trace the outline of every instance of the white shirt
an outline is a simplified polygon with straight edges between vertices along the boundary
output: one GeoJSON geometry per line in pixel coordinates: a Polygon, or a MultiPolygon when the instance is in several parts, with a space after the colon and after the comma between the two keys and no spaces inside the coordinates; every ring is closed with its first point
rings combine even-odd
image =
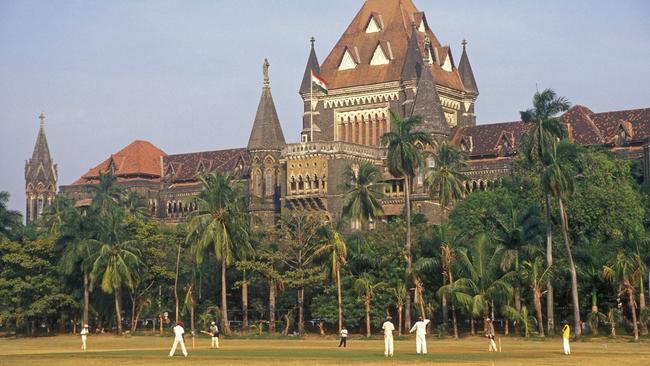
{"type": "Polygon", "coordinates": [[[88,328],[83,328],[80,334],[83,336],[87,335],[88,334],[89,334],[88,328]]]}
{"type": "Polygon", "coordinates": [[[384,335],[387,336],[393,336],[393,332],[395,329],[393,323],[389,321],[387,321],[383,323],[382,328],[384,331],[384,335]]]}
{"type": "Polygon", "coordinates": [[[427,324],[431,321],[428,319],[424,319],[426,320],[416,322],[412,328],[411,327],[410,333],[412,333],[416,330],[416,335],[426,335],[426,328],[427,324]]]}
{"type": "Polygon", "coordinates": [[[341,337],[346,337],[348,336],[348,332],[347,329],[342,329],[340,333],[341,335],[341,337]]]}
{"type": "Polygon", "coordinates": [[[178,325],[176,325],[173,329],[173,331],[175,335],[175,340],[183,340],[184,329],[182,326],[178,325]]]}

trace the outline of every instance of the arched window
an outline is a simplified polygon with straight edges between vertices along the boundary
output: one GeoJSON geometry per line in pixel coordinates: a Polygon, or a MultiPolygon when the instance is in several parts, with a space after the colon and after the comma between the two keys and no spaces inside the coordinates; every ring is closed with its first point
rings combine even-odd
{"type": "Polygon", "coordinates": [[[313,188],[313,189],[318,190],[319,188],[319,183],[320,183],[317,175],[314,175],[313,188]]]}
{"type": "Polygon", "coordinates": [[[270,169],[266,171],[265,180],[265,186],[266,196],[271,197],[275,194],[275,185],[273,173],[270,169]]]}
{"type": "Polygon", "coordinates": [[[172,213],[172,208],[173,210],[172,203],[173,202],[168,202],[168,206],[167,211],[168,214],[172,213]]]}
{"type": "Polygon", "coordinates": [[[296,190],[296,181],[295,177],[291,177],[290,186],[290,190],[295,192],[296,190]]]}
{"type": "Polygon", "coordinates": [[[303,191],[304,189],[304,182],[302,176],[299,176],[298,181],[298,189],[299,191],[303,191]]]}
{"type": "Polygon", "coordinates": [[[310,190],[311,188],[311,178],[308,174],[306,177],[305,188],[306,190],[310,190]]]}
{"type": "Polygon", "coordinates": [[[479,184],[479,187],[481,191],[484,191],[485,189],[485,183],[481,180],[479,184]]]}
{"type": "Polygon", "coordinates": [[[173,204],[173,213],[177,213],[178,206],[176,201],[174,201],[173,204]]]}
{"type": "Polygon", "coordinates": [[[254,191],[254,195],[260,197],[262,196],[262,176],[261,171],[257,170],[256,170],[254,175],[253,177],[254,191]]]}
{"type": "Polygon", "coordinates": [[[478,185],[476,181],[473,181],[472,184],[472,191],[474,191],[478,189],[478,185]]]}

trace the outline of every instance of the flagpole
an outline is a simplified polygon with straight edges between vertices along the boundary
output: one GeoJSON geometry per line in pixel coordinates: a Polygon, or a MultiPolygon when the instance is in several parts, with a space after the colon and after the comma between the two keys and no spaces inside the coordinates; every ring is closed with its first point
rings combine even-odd
{"type": "Polygon", "coordinates": [[[310,142],[313,142],[313,80],[314,76],[313,75],[313,71],[311,71],[310,80],[310,142]]]}

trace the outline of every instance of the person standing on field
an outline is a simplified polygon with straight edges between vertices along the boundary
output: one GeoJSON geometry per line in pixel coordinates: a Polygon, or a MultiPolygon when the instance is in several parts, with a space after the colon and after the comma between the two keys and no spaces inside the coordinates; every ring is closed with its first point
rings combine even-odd
{"type": "Polygon", "coordinates": [[[341,329],[340,336],[340,342],[338,346],[339,347],[343,346],[345,349],[347,346],[347,342],[348,332],[345,326],[341,329]]]}
{"type": "Polygon", "coordinates": [[[188,355],[184,342],[184,330],[182,321],[177,321],[176,325],[173,329],[174,335],[175,336],[173,345],[168,356],[172,358],[175,354],[177,346],[180,344],[181,350],[184,357],[187,357],[188,355]]]}
{"type": "Polygon", "coordinates": [[[497,352],[498,350],[496,344],[494,340],[495,338],[495,333],[494,326],[492,320],[493,319],[487,318],[486,321],[487,321],[486,336],[489,340],[489,352],[497,352]]]}
{"type": "Polygon", "coordinates": [[[85,352],[87,349],[87,337],[89,333],[89,328],[88,324],[84,324],[84,327],[80,333],[82,342],[82,346],[81,349],[85,352]]]}
{"type": "Polygon", "coordinates": [[[426,327],[430,320],[428,319],[424,319],[421,315],[417,321],[410,330],[410,333],[416,332],[416,350],[417,354],[427,354],[426,335],[426,327]]]}
{"type": "Polygon", "coordinates": [[[391,323],[392,317],[388,316],[382,326],[384,332],[385,350],[385,357],[393,357],[394,349],[393,333],[395,328],[392,322],[391,323]]]}
{"type": "Polygon", "coordinates": [[[219,347],[219,331],[218,327],[214,321],[212,321],[211,324],[210,328],[211,342],[211,348],[215,348],[218,349],[219,347]]]}
{"type": "Polygon", "coordinates": [[[562,323],[563,325],[562,329],[563,349],[565,355],[570,355],[571,353],[569,339],[570,341],[570,334],[571,330],[569,325],[567,321],[565,319],[562,323]]]}

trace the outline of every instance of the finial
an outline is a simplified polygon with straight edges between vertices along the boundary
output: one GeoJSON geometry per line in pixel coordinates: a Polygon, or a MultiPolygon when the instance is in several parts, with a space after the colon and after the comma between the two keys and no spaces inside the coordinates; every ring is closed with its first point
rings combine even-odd
{"type": "Polygon", "coordinates": [[[463,39],[461,43],[463,47],[464,50],[465,48],[468,43],[466,39],[463,39]]]}
{"type": "Polygon", "coordinates": [[[311,47],[314,48],[315,40],[316,42],[315,37],[312,36],[310,39],[311,47]]]}
{"type": "Polygon", "coordinates": [[[40,125],[43,126],[44,126],[45,116],[43,112],[41,112],[39,116],[40,121],[40,125]]]}
{"type": "Polygon", "coordinates": [[[264,82],[264,86],[267,87],[270,85],[269,76],[269,69],[270,63],[269,65],[268,59],[265,58],[263,66],[263,72],[264,82]]]}

